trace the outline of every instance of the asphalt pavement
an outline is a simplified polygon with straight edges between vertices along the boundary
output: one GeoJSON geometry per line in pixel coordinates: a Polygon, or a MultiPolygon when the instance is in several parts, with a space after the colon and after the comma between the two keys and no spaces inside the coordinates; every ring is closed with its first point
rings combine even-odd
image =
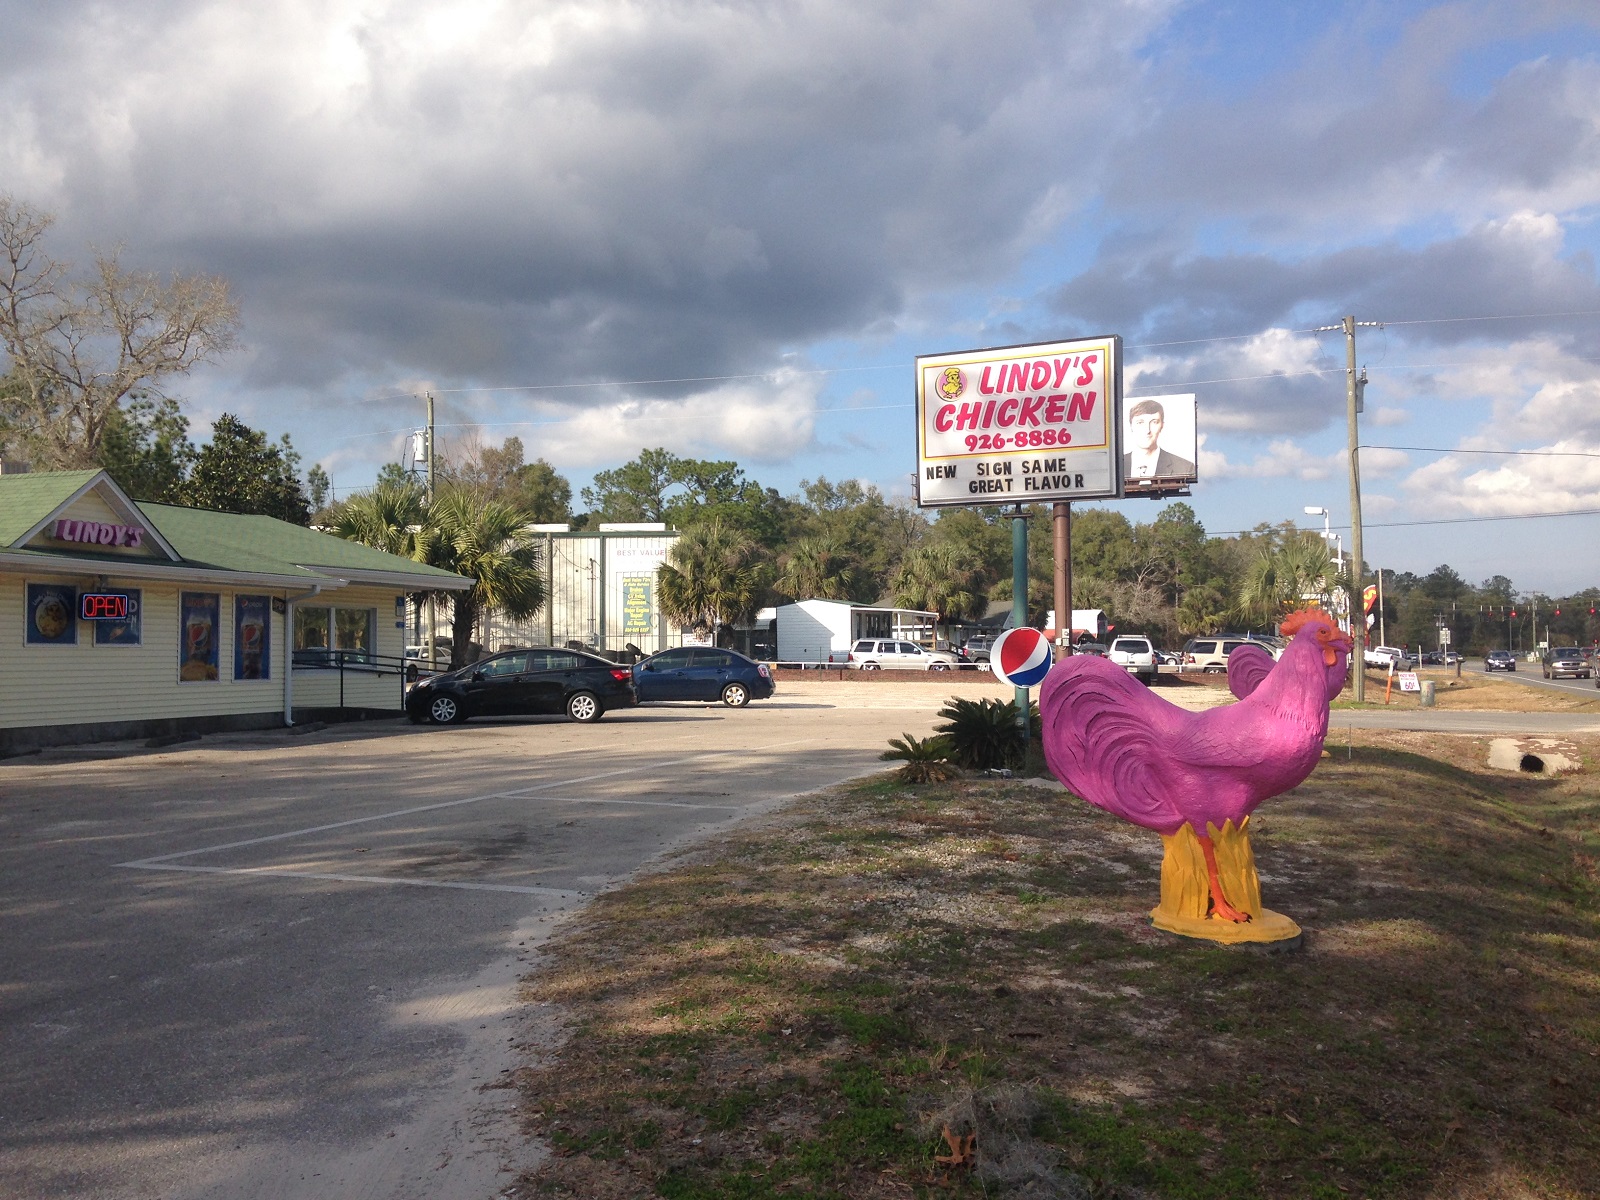
{"type": "Polygon", "coordinates": [[[82,747],[0,764],[0,1195],[10,1200],[146,1198],[486,1200],[539,1151],[516,1134],[508,1072],[522,1054],[556,1037],[547,1015],[518,1003],[515,988],[551,928],[582,902],[674,849],[803,794],[874,769],[889,736],[928,733],[947,689],[918,687],[896,702],[891,684],[864,707],[789,695],[739,711],[695,705],[618,712],[591,726],[541,719],[480,722],[437,731],[396,723],[331,729],[305,738],[281,733],[220,736],[164,752],[82,747]]]}

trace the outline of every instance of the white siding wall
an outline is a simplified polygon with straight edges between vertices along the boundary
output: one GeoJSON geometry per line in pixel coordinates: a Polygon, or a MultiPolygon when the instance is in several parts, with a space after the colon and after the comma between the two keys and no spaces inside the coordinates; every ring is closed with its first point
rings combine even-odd
{"type": "Polygon", "coordinates": [[[778,660],[785,662],[826,662],[831,654],[837,657],[848,652],[851,646],[851,622],[852,606],[846,603],[814,600],[780,606],[776,611],[778,660]]]}
{"type": "Polygon", "coordinates": [[[0,575],[0,729],[270,711],[282,709],[284,633],[282,616],[272,616],[273,670],[270,680],[233,681],[233,593],[212,587],[145,583],[121,585],[140,588],[142,605],[141,646],[94,646],[92,623],[77,622],[77,645],[30,645],[26,643],[26,583],[73,583],[81,590],[92,588],[95,581],[81,577],[0,575]],[[183,590],[221,593],[219,681],[178,682],[179,592],[183,590]]]}
{"type": "MultiPolygon", "coordinates": [[[[269,680],[233,680],[234,594],[272,594],[263,589],[123,581],[122,586],[138,587],[142,594],[142,644],[138,646],[94,646],[92,624],[79,621],[77,645],[30,645],[26,643],[26,583],[69,583],[84,591],[96,585],[91,577],[0,574],[0,729],[283,711],[285,665],[291,641],[282,615],[271,615],[272,676],[269,680]],[[218,681],[178,682],[179,592],[215,592],[221,596],[218,681]]],[[[349,587],[318,598],[312,603],[377,609],[375,653],[392,662],[403,657],[403,632],[395,628],[393,588],[349,587]]],[[[346,669],[344,705],[399,710],[401,686],[393,665],[380,674],[346,669]]],[[[296,669],[293,700],[296,708],[329,707],[339,704],[339,671],[296,669]]]]}

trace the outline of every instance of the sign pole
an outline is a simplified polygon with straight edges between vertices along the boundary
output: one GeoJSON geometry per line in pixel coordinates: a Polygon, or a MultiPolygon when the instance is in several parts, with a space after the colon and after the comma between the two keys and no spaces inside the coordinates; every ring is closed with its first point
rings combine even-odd
{"type": "MultiPolygon", "coordinates": [[[[1028,627],[1028,540],[1027,519],[1023,506],[1019,504],[1014,512],[1012,525],[1013,581],[1013,628],[1022,629],[1028,627]]],[[[1019,723],[1022,730],[1025,754],[1029,736],[1029,688],[1018,686],[1015,690],[1015,702],[1019,710],[1019,723]]]]}
{"type": "Polygon", "coordinates": [[[1056,640],[1063,656],[1070,655],[1072,644],[1072,609],[1071,518],[1070,502],[1055,502],[1053,512],[1054,554],[1054,595],[1056,619],[1056,640]]]}

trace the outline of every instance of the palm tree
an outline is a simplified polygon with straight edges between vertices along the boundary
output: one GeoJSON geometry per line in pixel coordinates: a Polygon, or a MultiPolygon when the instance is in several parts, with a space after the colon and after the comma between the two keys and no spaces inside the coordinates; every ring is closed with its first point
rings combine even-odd
{"type": "Polygon", "coordinates": [[[720,642],[721,627],[753,612],[766,586],[766,573],[759,545],[741,531],[714,521],[692,527],[676,540],[658,574],[658,590],[662,613],[683,625],[712,631],[714,644],[720,642]]]}
{"type": "Polygon", "coordinates": [[[1239,608],[1243,614],[1272,622],[1310,596],[1320,597],[1326,602],[1339,581],[1339,569],[1324,540],[1314,534],[1308,533],[1288,540],[1278,547],[1262,550],[1251,564],[1240,587],[1239,608]]]}
{"type": "Polygon", "coordinates": [[[453,593],[451,669],[465,665],[479,618],[487,610],[497,610],[514,619],[530,617],[543,607],[545,595],[540,542],[527,528],[534,521],[531,513],[515,505],[485,497],[474,488],[450,487],[440,491],[427,511],[427,522],[419,533],[414,558],[476,580],[473,589],[453,593]]]}
{"type": "Polygon", "coordinates": [[[988,600],[982,589],[982,576],[955,547],[948,546],[921,546],[906,553],[890,582],[897,605],[937,613],[939,625],[964,617],[977,618],[983,616],[988,600]]]}
{"type": "Polygon", "coordinates": [[[380,483],[369,491],[358,494],[335,506],[331,514],[330,531],[337,536],[403,557],[415,558],[420,536],[427,519],[427,504],[425,491],[420,485],[408,481],[380,483]]]}
{"type": "Polygon", "coordinates": [[[794,543],[784,561],[774,585],[777,590],[797,600],[809,599],[851,600],[856,598],[863,581],[863,573],[848,554],[832,538],[803,538],[794,543]]]}

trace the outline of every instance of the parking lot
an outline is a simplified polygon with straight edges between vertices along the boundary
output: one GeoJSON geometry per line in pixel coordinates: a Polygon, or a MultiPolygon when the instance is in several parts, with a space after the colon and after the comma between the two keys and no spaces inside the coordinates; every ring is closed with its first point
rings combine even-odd
{"type": "Polygon", "coordinates": [[[948,685],[792,688],[742,711],[688,704],[619,712],[586,727],[555,719],[510,719],[428,730],[397,722],[292,734],[224,735],[168,750],[83,748],[0,762],[0,945],[7,967],[1,987],[0,1193],[8,1197],[485,1197],[527,1153],[509,1121],[504,1072],[556,1030],[516,1003],[515,984],[560,916],[663,854],[798,795],[883,766],[876,757],[891,735],[927,733],[952,690],[1006,695],[991,679],[948,685]]]}

